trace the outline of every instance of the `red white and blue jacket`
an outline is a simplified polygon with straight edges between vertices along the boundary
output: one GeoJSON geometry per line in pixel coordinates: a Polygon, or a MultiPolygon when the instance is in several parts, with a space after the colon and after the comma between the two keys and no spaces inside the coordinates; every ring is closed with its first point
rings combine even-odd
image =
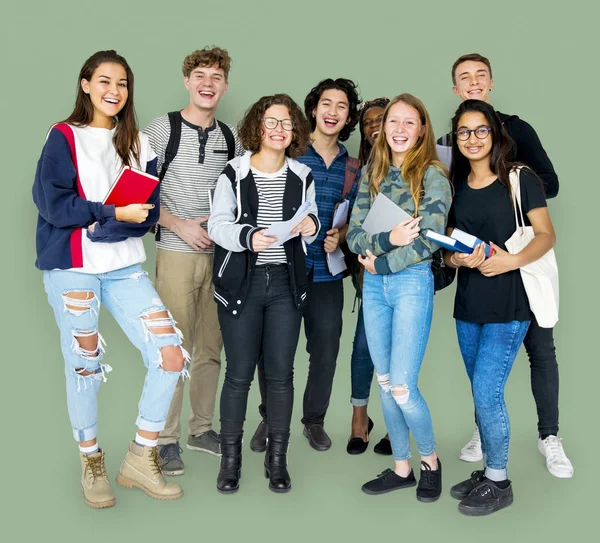
{"type": "MultiPolygon", "coordinates": [[[[114,131],[90,126],[80,127],[64,124],[54,125],[49,133],[37,166],[33,190],[33,198],[39,212],[36,236],[36,267],[42,270],[58,269],[97,274],[112,271],[143,262],[146,257],[141,237],[157,222],[160,213],[158,186],[147,202],[155,205],[144,222],[139,224],[121,222],[115,219],[115,206],[102,204],[121,170],[122,162],[113,144],[114,131]],[[96,222],[93,232],[87,228],[96,222]]],[[[140,162],[132,166],[157,176],[157,160],[146,135],[140,132],[140,162]]]]}

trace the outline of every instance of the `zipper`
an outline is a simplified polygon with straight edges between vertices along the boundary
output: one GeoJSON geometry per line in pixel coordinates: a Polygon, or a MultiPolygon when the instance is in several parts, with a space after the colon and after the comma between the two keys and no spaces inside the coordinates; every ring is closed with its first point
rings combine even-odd
{"type": "Polygon", "coordinates": [[[232,253],[232,251],[229,251],[224,260],[223,263],[220,268],[218,273],[218,277],[221,278],[228,263],[232,253]]]}

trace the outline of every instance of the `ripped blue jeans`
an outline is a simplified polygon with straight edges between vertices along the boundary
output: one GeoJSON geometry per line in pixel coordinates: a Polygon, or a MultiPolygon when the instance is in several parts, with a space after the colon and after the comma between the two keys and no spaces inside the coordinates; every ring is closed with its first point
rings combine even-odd
{"type": "Polygon", "coordinates": [[[427,456],[435,451],[435,442],[429,408],[418,387],[418,378],[429,336],[433,311],[434,283],[429,261],[409,266],[400,272],[388,275],[374,275],[365,271],[363,287],[363,302],[365,327],[369,351],[373,361],[379,386],[384,418],[389,435],[394,459],[400,461],[410,459],[409,431],[413,433],[420,455],[427,456]]]}
{"type": "Polygon", "coordinates": [[[61,347],[65,362],[66,383],[68,410],[74,437],[79,442],[97,438],[97,394],[102,381],[106,382],[106,375],[113,369],[103,362],[105,342],[98,330],[99,311],[101,303],[110,311],[133,345],[141,351],[147,372],[139,405],[139,413],[136,423],[139,429],[151,432],[159,432],[164,429],[168,412],[178,379],[186,376],[185,362],[189,360],[189,356],[182,346],[182,336],[170,314],[162,303],[146,273],[139,264],[97,275],[60,270],[44,271],[44,285],[60,331],[61,347]],[[163,371],[163,354],[168,352],[169,358],[180,362],[183,354],[183,366],[181,371],[163,371]],[[88,347],[90,337],[97,339],[94,350],[82,348],[81,342],[88,347]],[[169,346],[177,346],[182,352],[164,349],[169,346]]]}

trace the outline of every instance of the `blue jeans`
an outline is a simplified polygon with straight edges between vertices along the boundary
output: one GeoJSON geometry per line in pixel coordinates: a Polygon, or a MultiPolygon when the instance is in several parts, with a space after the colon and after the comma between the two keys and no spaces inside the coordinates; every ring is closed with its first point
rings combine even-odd
{"type": "Polygon", "coordinates": [[[365,272],[363,290],[364,318],[369,349],[377,374],[384,416],[395,461],[410,459],[409,430],[413,432],[421,456],[428,456],[434,452],[435,444],[431,418],[428,407],[418,388],[418,378],[428,339],[432,320],[434,288],[433,277],[429,263],[419,263],[393,275],[375,275],[365,272]]]}
{"type": "Polygon", "coordinates": [[[479,324],[456,320],[457,333],[459,345],[467,373],[471,383],[477,422],[480,432],[486,475],[490,480],[501,481],[507,479],[508,454],[510,438],[510,423],[504,399],[504,389],[515,359],[529,327],[530,321],[514,321],[502,323],[479,324]]]}
{"type": "Polygon", "coordinates": [[[351,358],[351,404],[356,407],[366,406],[369,400],[371,384],[374,371],[374,366],[369,351],[364,321],[364,313],[362,303],[359,308],[351,358]]]}
{"type": "Polygon", "coordinates": [[[113,315],[134,346],[141,351],[147,372],[139,405],[139,415],[135,424],[142,430],[156,432],[163,430],[171,401],[178,379],[188,372],[184,369],[180,372],[162,370],[162,348],[168,346],[180,346],[186,361],[190,358],[181,346],[181,335],[169,313],[167,318],[156,318],[155,314],[167,311],[146,274],[139,264],[97,275],[60,270],[44,271],[44,285],[60,331],[60,338],[65,367],[68,410],[74,437],[79,442],[97,438],[97,395],[101,381],[106,381],[106,376],[112,369],[109,365],[101,363],[104,355],[104,341],[98,330],[98,320],[101,301],[113,315]],[[97,347],[93,350],[85,350],[77,340],[97,335],[97,347]],[[84,300],[69,297],[69,293],[92,293],[84,300]],[[163,333],[165,328],[172,328],[176,333],[163,333]]]}

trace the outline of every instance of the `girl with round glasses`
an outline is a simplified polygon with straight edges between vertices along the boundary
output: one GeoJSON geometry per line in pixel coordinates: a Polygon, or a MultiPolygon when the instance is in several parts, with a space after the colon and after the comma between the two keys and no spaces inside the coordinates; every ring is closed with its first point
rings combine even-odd
{"type": "Polygon", "coordinates": [[[246,415],[248,393],[259,358],[263,357],[267,391],[268,441],[264,466],[270,489],[275,492],[288,492],[292,483],[286,466],[293,402],[293,366],[307,290],[305,244],[315,241],[319,229],[314,182],[309,168],[294,159],[305,153],[311,128],[296,103],[285,94],[264,97],[250,107],[239,126],[239,136],[248,153],[229,162],[217,184],[212,212],[208,225],[209,235],[216,243],[214,276],[215,294],[227,362],[225,379],[221,395],[221,461],[216,488],[222,493],[233,493],[239,488],[243,426],[246,415]],[[276,238],[265,235],[265,231],[272,223],[290,220],[304,203],[309,205],[308,215],[290,232],[295,236],[281,245],[276,238]]]}
{"type": "Polygon", "coordinates": [[[484,461],[484,469],[473,472],[470,478],[452,487],[450,495],[460,500],[459,511],[468,516],[487,515],[508,506],[513,502],[513,490],[507,471],[510,425],[504,398],[504,389],[515,358],[530,324],[531,314],[519,268],[542,257],[555,244],[555,234],[548,212],[542,184],[529,168],[521,168],[520,185],[522,209],[526,224],[533,227],[535,238],[519,254],[508,254],[504,243],[513,235],[516,227],[509,175],[515,164],[509,160],[514,146],[492,106],[481,100],[466,100],[459,107],[452,121],[453,132],[451,178],[455,192],[448,223],[448,236],[457,228],[490,243],[495,253],[487,259],[481,243],[471,255],[445,251],[446,265],[459,269],[454,311],[459,345],[472,390],[484,461]]]}

